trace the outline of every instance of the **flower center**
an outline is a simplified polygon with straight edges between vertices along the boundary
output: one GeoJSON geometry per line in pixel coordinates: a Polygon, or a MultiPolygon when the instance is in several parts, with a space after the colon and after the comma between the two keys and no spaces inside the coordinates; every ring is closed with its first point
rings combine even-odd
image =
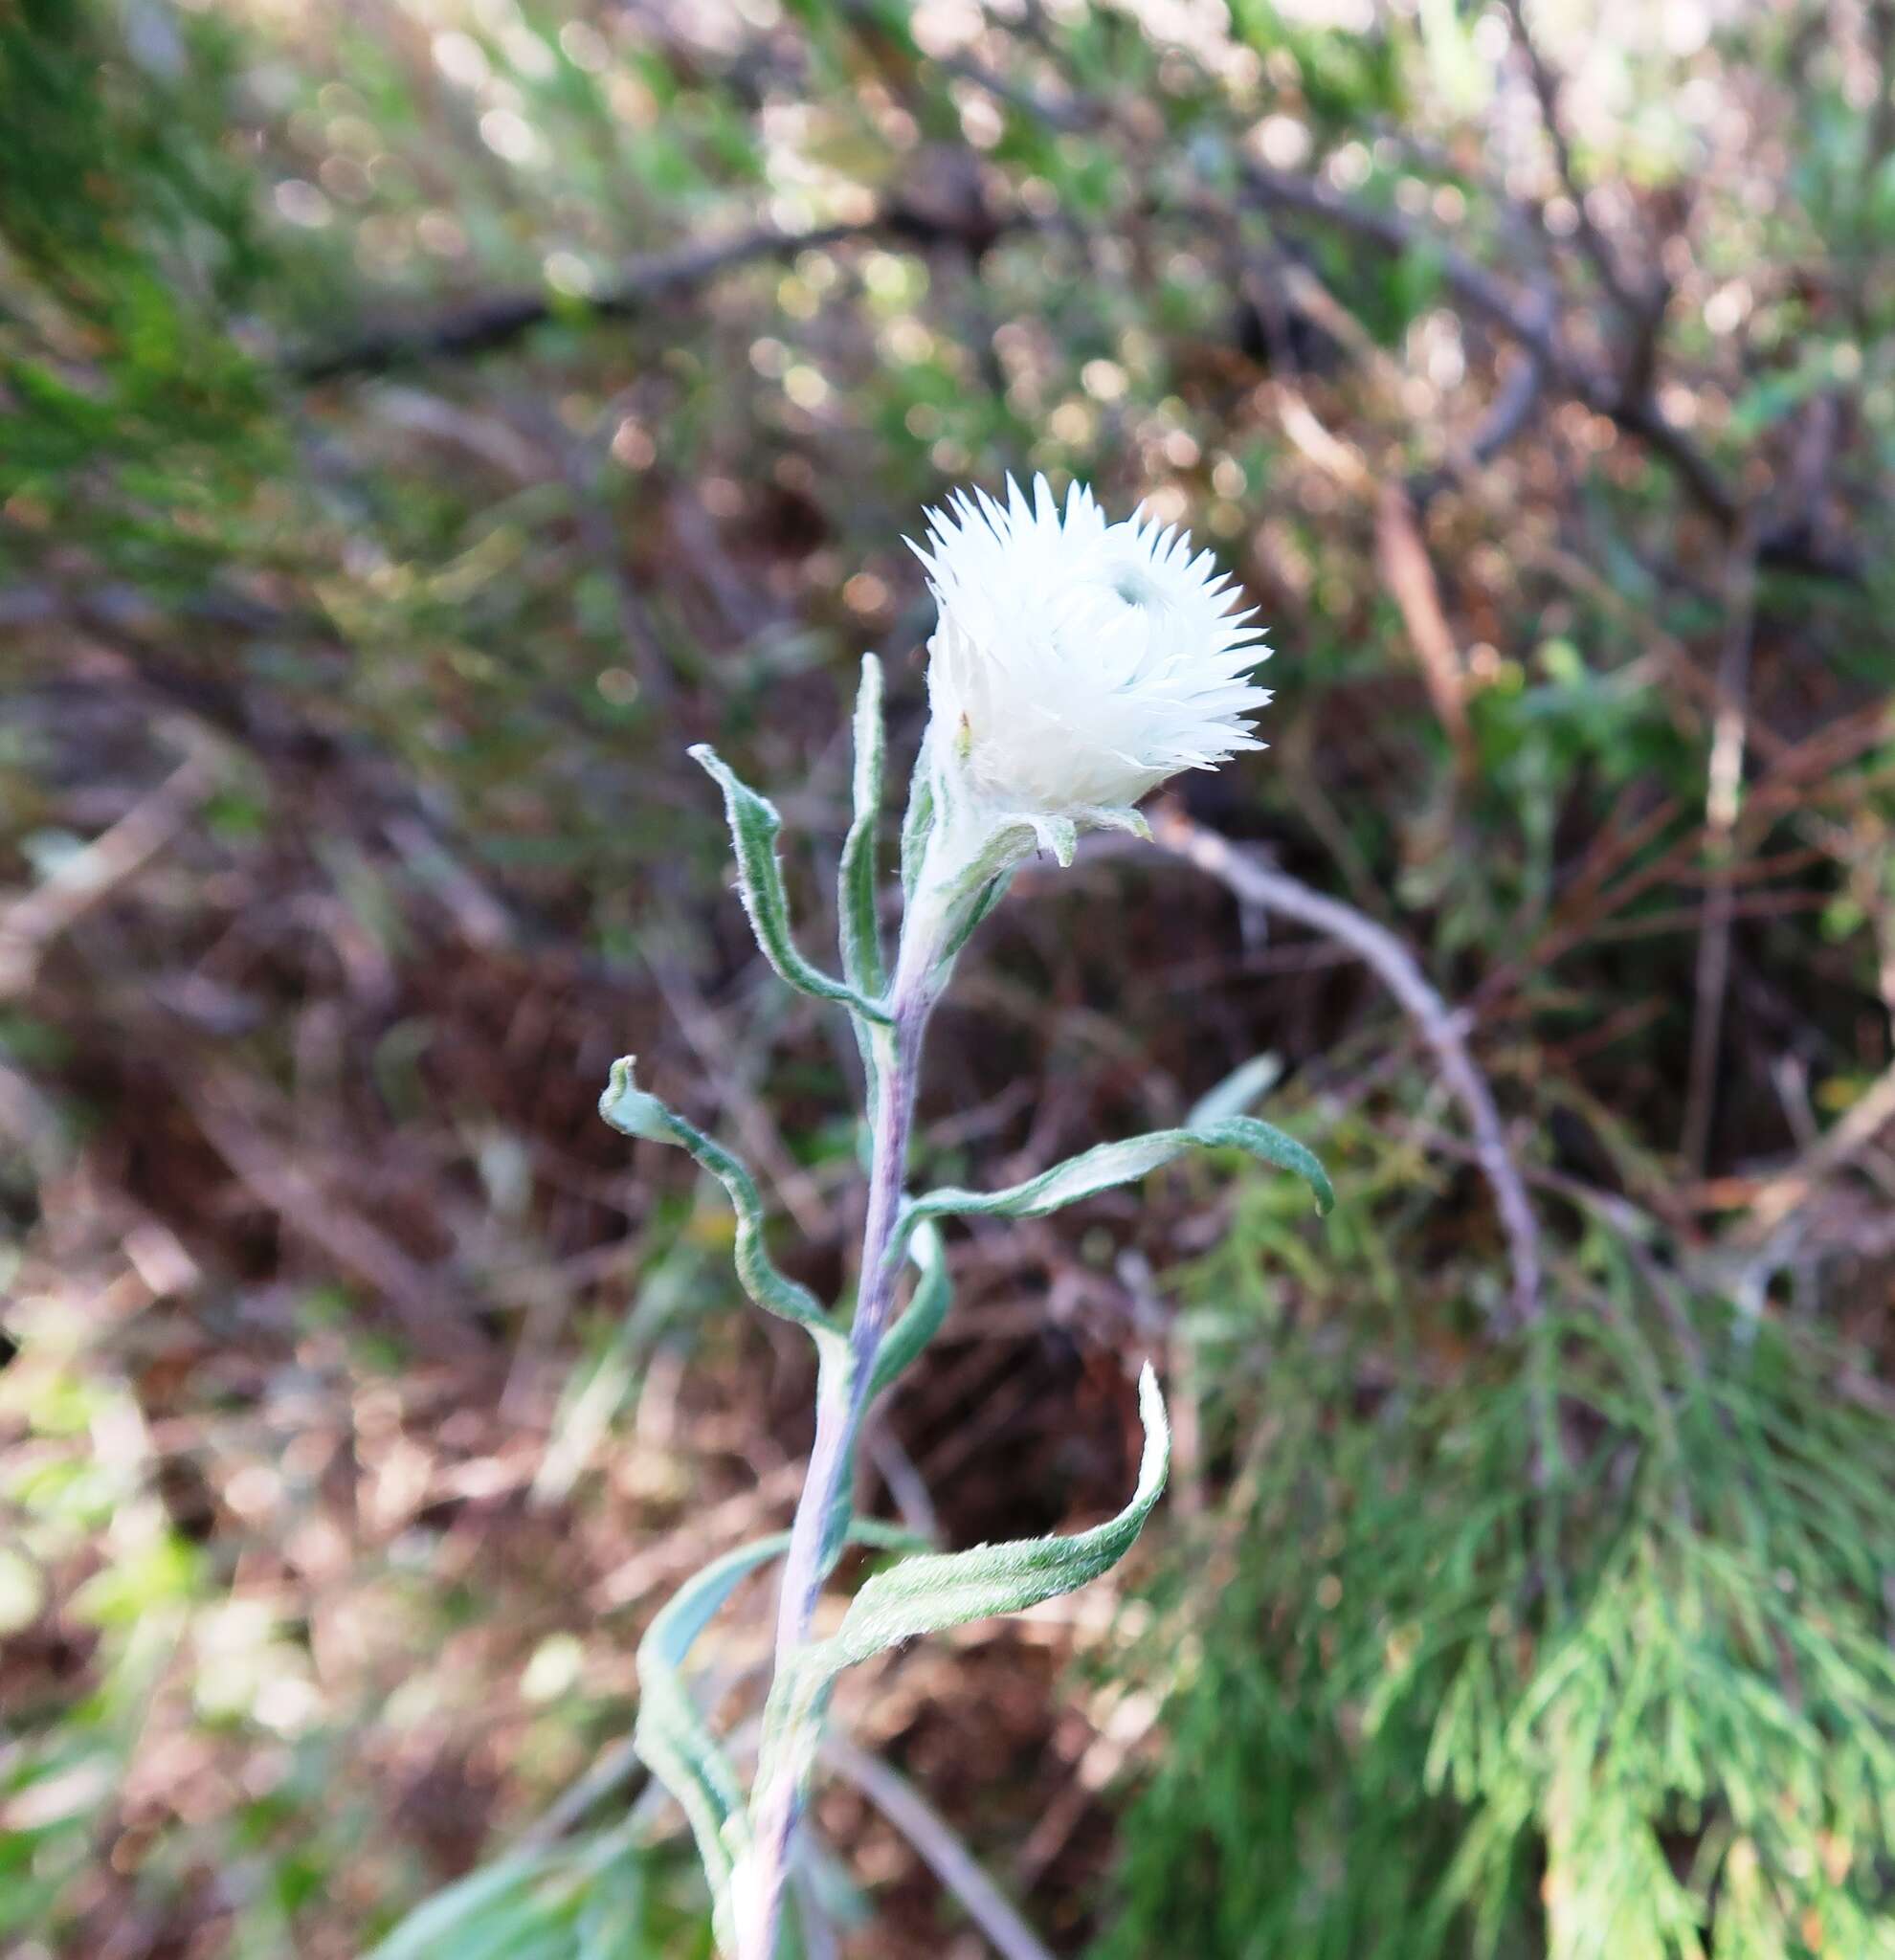
{"type": "Polygon", "coordinates": [[[1153,607],[1159,602],[1160,594],[1156,583],[1143,568],[1127,563],[1111,568],[1106,581],[1111,590],[1127,606],[1142,610],[1153,607]]]}

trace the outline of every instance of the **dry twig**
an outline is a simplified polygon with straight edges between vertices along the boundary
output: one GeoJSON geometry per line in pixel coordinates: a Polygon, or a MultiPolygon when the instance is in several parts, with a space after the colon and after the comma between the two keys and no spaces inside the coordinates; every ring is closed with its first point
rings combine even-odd
{"type": "MultiPolygon", "coordinates": [[[[753,263],[793,259],[803,252],[880,239],[904,239],[914,243],[956,243],[981,251],[1004,231],[1036,222],[1024,213],[999,217],[981,212],[963,230],[899,198],[883,203],[864,218],[799,229],[765,224],[709,243],[691,244],[632,260],[617,282],[583,301],[586,312],[602,320],[636,319],[689,298],[726,273],[753,263]]],[[[376,374],[419,361],[475,356],[508,345],[553,318],[557,303],[549,292],[502,294],[420,324],[388,327],[331,349],[306,354],[289,365],[295,378],[308,385],[376,374]]]]}
{"type": "Polygon", "coordinates": [[[829,1768],[858,1789],[907,1840],[966,1910],[1003,1960],[1052,1960],[1052,1956],[955,1835],[903,1776],[832,1729],[822,1744],[822,1759],[829,1768]]]}
{"type": "Polygon", "coordinates": [[[1737,822],[1749,716],[1746,703],[1754,621],[1755,556],[1752,529],[1747,522],[1732,551],[1728,620],[1717,669],[1717,699],[1708,768],[1706,813],[1706,846],[1712,869],[1695,975],[1695,1010],[1681,1153],[1688,1171],[1702,1175],[1709,1144],[1734,913],[1733,834],[1737,822]]]}
{"type": "Polygon", "coordinates": [[[1296,920],[1350,946],[1389,987],[1435,1055],[1446,1082],[1469,1119],[1481,1169],[1492,1192],[1510,1256],[1512,1321],[1524,1325],[1540,1317],[1542,1266],[1537,1225],[1489,1087],[1466,1048],[1467,1013],[1451,1010],[1396,935],[1345,903],[1311,889],[1173,809],[1166,809],[1152,825],[1158,844],[1225,884],[1239,901],[1296,920]]]}
{"type": "Polygon", "coordinates": [[[32,985],[42,955],[50,944],[139,870],[181,831],[210,791],[213,775],[208,755],[196,753],[103,833],[63,861],[41,884],[0,913],[0,1001],[20,994],[32,985]]]}

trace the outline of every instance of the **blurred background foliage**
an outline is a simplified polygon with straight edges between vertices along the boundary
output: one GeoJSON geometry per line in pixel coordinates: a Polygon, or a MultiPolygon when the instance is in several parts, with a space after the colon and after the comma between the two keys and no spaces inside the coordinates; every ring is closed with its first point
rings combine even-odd
{"type": "MultiPolygon", "coordinates": [[[[842,1697],[858,1743],[820,1795],[804,1950],[969,1956],[991,1950],[975,1899],[925,1862],[957,1839],[1025,1917],[1001,1951],[1283,1960],[1817,1960],[1895,1954],[1895,1492],[1889,1310],[1895,1296],[1894,7],[1870,0],[0,0],[0,1945],[32,1957],[705,1955],[702,1901],[674,1817],[628,1756],[636,1631],[686,1571],[787,1515],[809,1421],[803,1355],[737,1303],[724,1209],[680,1161],[624,1149],[592,1110],[615,1054],[768,1173],[798,1274],[836,1294],[855,1236],[851,1053],[830,1019],[772,991],[735,911],[719,812],[682,750],[710,738],[784,805],[806,941],[816,945],[848,800],[844,705],[865,648],[890,661],[897,753],[919,734],[928,605],[901,536],[950,484],[1039,468],[1191,525],[1248,584],[1279,646],[1268,754],[1176,789],[1153,848],[1024,876],[943,1017],[924,1102],[926,1169],[994,1183],[1187,1107],[1231,1073],[1326,1156],[1343,1197],[1328,1226],[1234,1166],[1183,1167],[1063,1219],[963,1236],[955,1320],[882,1420],[863,1498],[966,1544],[1104,1515],[1130,1484],[1136,1358],[1159,1354],[1179,1416],[1176,1487],[1131,1566],[1063,1610],[890,1657],[842,1697]]],[[[705,1695],[741,1733],[765,1635],[752,1598],[711,1645],[705,1695]]]]}

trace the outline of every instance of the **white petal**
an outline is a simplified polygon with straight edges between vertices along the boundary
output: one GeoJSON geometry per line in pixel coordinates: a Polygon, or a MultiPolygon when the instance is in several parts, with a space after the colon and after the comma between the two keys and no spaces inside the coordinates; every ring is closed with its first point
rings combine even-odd
{"type": "Polygon", "coordinates": [[[955,492],[928,517],[927,550],[909,544],[928,574],[942,615],[928,678],[934,713],[957,731],[952,746],[979,795],[1024,818],[1125,808],[1179,768],[1210,766],[1258,745],[1243,715],[1270,699],[1244,677],[1269,652],[1239,590],[1173,525],[1161,526],[1143,506],[1126,523],[1108,525],[1087,488],[1074,481],[1060,503],[1042,474],[1027,489],[1010,478],[1001,494],[955,492]]]}

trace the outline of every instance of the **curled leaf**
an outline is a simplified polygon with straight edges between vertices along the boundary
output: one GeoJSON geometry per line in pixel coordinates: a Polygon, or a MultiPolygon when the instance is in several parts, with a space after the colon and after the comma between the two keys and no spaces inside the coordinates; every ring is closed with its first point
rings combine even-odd
{"type": "Polygon", "coordinates": [[[1142,1371],[1138,1390],[1146,1441],[1132,1501],[1116,1517],[1087,1531],[943,1553],[923,1553],[870,1577],[854,1597],[836,1635],[796,1651],[779,1671],[766,1706],[755,1790],[759,1796],[788,1780],[798,1795],[806,1789],[819,1741],[821,1722],[836,1681],[846,1669],[908,1639],[993,1615],[1014,1613],[1077,1590],[1116,1564],[1132,1545],[1163,1488],[1170,1463],[1170,1431],[1155,1376],[1148,1364],[1142,1371]]]}
{"type": "Polygon", "coordinates": [[[774,845],[782,821],[774,806],[742,782],[707,745],[696,745],[688,752],[721,785],[738,868],[740,892],[759,946],[779,976],[801,992],[843,1004],[870,1022],[886,1025],[892,1017],[884,1004],[853,986],[830,977],[806,960],[794,945],[790,926],[788,903],[774,845]]]}
{"type": "Polygon", "coordinates": [[[710,1888],[719,1944],[726,1952],[735,1946],[729,1892],[733,1864],[748,1842],[747,1816],[737,1774],[688,1693],[681,1671],[696,1639],[745,1576],[786,1549],[789,1534],[779,1534],[726,1553],[686,1581],[654,1618],[638,1647],[639,1706],[634,1740],[638,1755],[681,1807],[694,1836],[710,1888]]]}
{"type": "Polygon", "coordinates": [[[910,1227],[926,1218],[952,1214],[970,1215],[1040,1216],[1104,1190],[1138,1179],[1193,1148],[1236,1147],[1302,1178],[1314,1192],[1319,1212],[1326,1213],[1334,1205],[1334,1191],[1321,1163],[1308,1148],[1266,1122],[1244,1116],[1229,1117],[1099,1146],[1024,1182],[998,1192],[983,1193],[951,1187],[942,1188],[909,1203],[903,1216],[910,1227]]]}
{"type": "Polygon", "coordinates": [[[804,1326],[822,1348],[843,1347],[841,1333],[811,1290],[782,1274],[769,1258],[765,1241],[765,1214],[754,1179],[741,1161],[651,1094],[636,1088],[633,1074],[635,1058],[624,1057],[613,1063],[599,1107],[601,1118],[623,1134],[681,1147],[724,1184],[738,1217],[733,1259],[740,1280],[752,1301],[766,1310],[804,1326]]]}

